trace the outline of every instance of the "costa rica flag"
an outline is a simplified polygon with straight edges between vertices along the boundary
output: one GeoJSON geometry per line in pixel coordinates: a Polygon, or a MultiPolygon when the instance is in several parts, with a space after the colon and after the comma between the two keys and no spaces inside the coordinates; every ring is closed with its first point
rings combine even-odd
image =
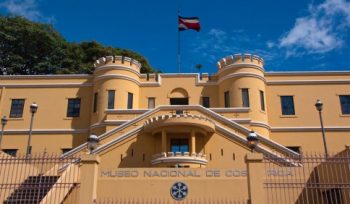
{"type": "Polygon", "coordinates": [[[199,18],[197,17],[191,17],[187,18],[179,16],[178,17],[178,29],[181,31],[190,29],[198,31],[200,31],[200,27],[199,18]]]}

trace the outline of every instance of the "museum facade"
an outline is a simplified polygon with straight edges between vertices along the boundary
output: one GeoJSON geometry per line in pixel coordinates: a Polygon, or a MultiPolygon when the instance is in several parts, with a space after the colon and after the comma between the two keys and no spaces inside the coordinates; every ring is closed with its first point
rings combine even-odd
{"type": "MultiPolygon", "coordinates": [[[[119,56],[108,56],[96,60],[94,73],[90,75],[25,75],[0,76],[0,116],[6,116],[6,124],[2,125],[0,145],[3,152],[14,157],[21,154],[32,155],[43,152],[63,154],[60,158],[67,158],[71,156],[84,157],[88,163],[95,165],[88,170],[94,172],[93,199],[105,198],[130,199],[158,199],[183,201],[203,199],[213,200],[251,199],[252,180],[246,179],[255,172],[246,165],[261,165],[260,177],[287,180],[300,173],[301,159],[305,153],[319,153],[327,158],[331,155],[346,155],[350,144],[350,72],[344,71],[288,72],[265,72],[263,58],[249,54],[235,54],[221,59],[217,64],[218,70],[214,75],[204,74],[179,73],[140,74],[141,65],[137,60],[119,56]],[[98,136],[98,146],[87,149],[87,140],[98,136]],[[273,161],[272,167],[266,167],[263,160],[273,161]],[[317,99],[320,110],[314,107],[317,99]]],[[[348,188],[344,191],[332,187],[327,189],[318,196],[323,199],[345,199],[348,188]]],[[[301,198],[302,187],[298,195],[287,194],[292,203],[301,198]]],[[[306,175],[303,182],[309,181],[313,171],[306,175]]],[[[64,199],[67,203],[69,195],[67,190],[64,199]]],[[[349,176],[338,180],[349,181],[349,176]]],[[[304,194],[311,196],[310,191],[304,194]]]]}

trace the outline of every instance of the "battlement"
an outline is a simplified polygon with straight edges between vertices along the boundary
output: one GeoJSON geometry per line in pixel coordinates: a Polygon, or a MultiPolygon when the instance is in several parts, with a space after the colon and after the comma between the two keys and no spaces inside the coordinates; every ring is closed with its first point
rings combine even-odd
{"type": "Polygon", "coordinates": [[[221,60],[217,62],[217,65],[219,70],[226,67],[227,66],[235,64],[253,64],[262,68],[263,68],[264,64],[264,60],[260,57],[256,55],[248,54],[234,54],[221,59],[221,60]]]}
{"type": "Polygon", "coordinates": [[[109,64],[108,65],[114,64],[119,65],[124,65],[133,67],[138,68],[138,71],[141,67],[141,63],[134,59],[128,57],[122,56],[105,56],[107,57],[102,57],[95,61],[94,66],[96,68],[109,64]]]}

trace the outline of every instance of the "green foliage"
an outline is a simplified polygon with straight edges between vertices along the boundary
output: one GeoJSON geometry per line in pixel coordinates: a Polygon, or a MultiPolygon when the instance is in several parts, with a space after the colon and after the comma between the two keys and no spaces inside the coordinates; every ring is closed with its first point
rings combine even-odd
{"type": "Polygon", "coordinates": [[[47,24],[32,22],[22,17],[14,16],[0,16],[0,74],[58,74],[93,73],[93,62],[100,57],[111,55],[123,55],[137,60],[142,64],[141,73],[154,72],[154,71],[145,58],[137,53],[129,50],[104,46],[94,41],[90,42],[74,43],[67,42],[51,25],[47,24]]]}

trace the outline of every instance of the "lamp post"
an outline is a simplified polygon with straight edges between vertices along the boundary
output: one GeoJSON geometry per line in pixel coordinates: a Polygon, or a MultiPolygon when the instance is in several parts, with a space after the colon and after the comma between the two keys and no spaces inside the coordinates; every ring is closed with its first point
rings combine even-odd
{"type": "Polygon", "coordinates": [[[37,112],[38,106],[34,101],[34,103],[30,105],[31,119],[30,124],[29,135],[28,140],[26,153],[26,157],[28,157],[31,153],[31,142],[32,130],[34,115],[37,112]]]}
{"type": "Polygon", "coordinates": [[[327,160],[328,157],[328,151],[326,139],[325,134],[325,130],[323,125],[323,121],[322,114],[323,104],[321,100],[317,99],[316,104],[315,102],[315,106],[317,110],[319,113],[321,128],[323,140],[325,152],[325,156],[327,160]]]}
{"type": "Polygon", "coordinates": [[[257,134],[252,130],[252,132],[251,130],[247,137],[247,145],[251,148],[251,152],[254,152],[255,147],[258,145],[259,141],[257,134]]]}
{"type": "Polygon", "coordinates": [[[91,134],[87,140],[87,149],[88,149],[90,154],[92,154],[93,150],[95,150],[97,147],[99,140],[98,136],[94,135],[96,134],[91,134]]]}
{"type": "Polygon", "coordinates": [[[6,116],[3,116],[1,119],[1,123],[2,127],[1,127],[0,142],[0,152],[2,150],[1,146],[2,142],[2,138],[4,134],[4,128],[7,123],[8,120],[7,120],[6,116]]]}

